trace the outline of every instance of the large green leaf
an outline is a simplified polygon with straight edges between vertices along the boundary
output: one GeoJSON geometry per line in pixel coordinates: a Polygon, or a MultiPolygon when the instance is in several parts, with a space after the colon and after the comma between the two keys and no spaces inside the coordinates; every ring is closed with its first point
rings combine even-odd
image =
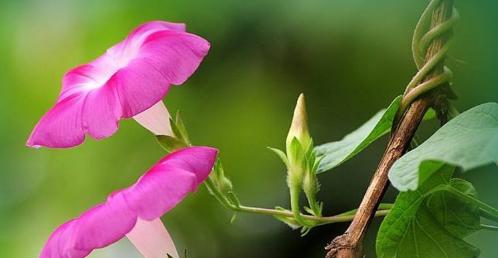
{"type": "Polygon", "coordinates": [[[498,161],[498,103],[486,103],[473,108],[461,114],[442,127],[427,140],[418,147],[407,153],[394,164],[389,173],[389,178],[394,187],[401,191],[411,190],[415,189],[441,167],[445,164],[449,164],[467,170],[498,161]]]}
{"type": "MultiPolygon", "coordinates": [[[[479,207],[454,195],[450,195],[444,191],[437,191],[427,197],[426,204],[431,211],[434,217],[448,232],[457,237],[463,238],[480,229],[480,216],[479,207]]],[[[452,178],[450,181],[450,185],[457,190],[476,199],[477,197],[477,193],[471,182],[456,178],[452,178]]]]}
{"type": "Polygon", "coordinates": [[[401,96],[397,96],[389,106],[389,107],[378,112],[364,124],[351,133],[345,136],[342,140],[323,144],[316,147],[315,149],[318,155],[323,157],[320,163],[317,173],[325,172],[337,166],[351,158],[360,152],[376,140],[390,131],[401,100],[401,96]]]}
{"type": "Polygon", "coordinates": [[[416,191],[404,192],[399,194],[393,207],[384,220],[379,230],[376,245],[377,257],[382,258],[389,258],[393,257],[402,258],[469,258],[478,256],[480,250],[461,239],[479,228],[480,217],[478,207],[450,193],[447,189],[451,187],[463,193],[474,197],[475,191],[471,184],[460,179],[450,179],[454,168],[446,165],[440,168],[435,175],[428,180],[416,191]]]}

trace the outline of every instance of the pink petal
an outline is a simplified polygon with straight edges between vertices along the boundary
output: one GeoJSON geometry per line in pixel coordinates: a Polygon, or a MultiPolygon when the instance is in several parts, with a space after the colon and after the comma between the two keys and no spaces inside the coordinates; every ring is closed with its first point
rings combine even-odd
{"type": "Polygon", "coordinates": [[[101,139],[110,136],[116,132],[118,128],[118,122],[122,115],[121,107],[119,101],[116,97],[116,93],[112,87],[103,87],[101,90],[91,91],[87,94],[82,110],[82,115],[83,127],[87,133],[96,139],[101,139]]]}
{"type": "Polygon", "coordinates": [[[177,85],[187,80],[197,68],[209,50],[209,44],[205,39],[185,32],[185,25],[158,21],[153,21],[142,25],[137,28],[123,41],[108,49],[106,53],[89,63],[75,68],[66,73],[63,79],[63,86],[55,106],[38,122],[26,144],[33,147],[41,146],[66,148],[81,144],[86,133],[96,139],[101,139],[109,136],[116,132],[119,119],[132,117],[150,108],[164,98],[172,84],[177,85]]]}
{"type": "Polygon", "coordinates": [[[134,30],[130,34],[124,42],[129,47],[138,47],[142,44],[146,37],[154,33],[159,31],[170,30],[181,32],[185,32],[186,28],[185,24],[181,23],[173,23],[161,21],[152,21],[141,25],[134,30]]]}
{"type": "Polygon", "coordinates": [[[191,34],[172,31],[160,31],[148,36],[144,42],[140,50],[140,56],[139,60],[149,64],[162,74],[170,82],[176,85],[183,84],[193,73],[198,67],[203,58],[207,55],[210,47],[210,43],[198,36],[191,34]]]}
{"type": "Polygon", "coordinates": [[[138,182],[129,188],[124,190],[119,193],[124,195],[124,199],[128,200],[130,208],[140,217],[149,220],[158,217],[167,212],[174,207],[190,192],[196,191],[197,187],[207,178],[215,161],[216,155],[216,150],[207,151],[204,148],[189,148],[189,155],[183,155],[182,152],[175,152],[167,156],[140,178],[138,182]],[[164,196],[167,198],[158,199],[157,196],[164,196]],[[177,158],[176,155],[181,155],[181,158],[177,158]],[[170,179],[175,177],[175,181],[170,179]]]}
{"type": "Polygon", "coordinates": [[[72,95],[60,101],[41,118],[28,139],[27,145],[34,147],[44,146],[51,147],[59,147],[63,148],[78,145],[82,143],[84,139],[84,132],[82,126],[80,105],[81,107],[83,105],[84,99],[81,95],[72,95]]]}
{"type": "Polygon", "coordinates": [[[169,91],[170,85],[164,76],[159,72],[148,64],[139,60],[132,60],[126,67],[122,68],[111,77],[105,86],[114,88],[116,90],[122,109],[122,118],[129,118],[144,111],[160,101],[169,91]]]}
{"type": "Polygon", "coordinates": [[[132,243],[140,252],[144,257],[149,258],[166,258],[168,254],[175,258],[178,258],[179,256],[174,243],[171,237],[166,229],[160,219],[155,219],[151,221],[144,220],[138,219],[136,224],[132,231],[126,235],[127,237],[132,243]]]}
{"type": "Polygon", "coordinates": [[[193,192],[196,188],[196,175],[189,171],[181,169],[169,169],[169,167],[162,167],[155,170],[151,170],[134,186],[120,193],[130,202],[130,209],[140,217],[147,220],[151,220],[160,216],[175,207],[179,202],[185,198],[188,193],[193,192]],[[163,175],[162,170],[169,172],[167,176],[163,175]],[[175,178],[174,182],[169,178],[175,178]],[[157,198],[157,196],[162,196],[163,198],[157,198]]]}
{"type": "MultiPolygon", "coordinates": [[[[137,232],[131,230],[136,227],[137,219],[151,221],[159,218],[183,200],[187,194],[195,190],[209,174],[215,162],[217,150],[209,147],[192,147],[180,150],[170,154],[161,160],[141,177],[135,184],[126,189],[118,191],[110,195],[106,202],[98,205],[85,212],[79,217],[64,224],[54,231],[41,252],[40,258],[81,258],[86,256],[94,249],[104,247],[118,241],[131,231],[137,242],[145,241],[139,230],[143,230],[142,226],[150,226],[152,236],[162,235],[157,223],[140,223],[137,232]]],[[[150,242],[149,251],[154,252],[165,249],[156,249],[155,245],[150,242]]],[[[164,244],[165,238],[155,239],[164,244]]]]}
{"type": "Polygon", "coordinates": [[[160,100],[168,91],[170,86],[169,83],[177,85],[184,83],[192,74],[197,68],[209,49],[209,44],[206,40],[194,35],[181,32],[171,31],[160,31],[149,35],[143,43],[136,58],[125,67],[116,72],[109,81],[108,84],[116,88],[121,102],[123,106],[123,116],[127,118],[135,115],[147,109],[160,100]]]}
{"type": "Polygon", "coordinates": [[[137,217],[128,207],[126,199],[122,198],[122,196],[111,195],[105,204],[98,205],[82,214],[75,222],[75,230],[77,230],[73,236],[74,245],[70,247],[80,250],[91,250],[109,245],[119,240],[134,227],[137,217]]]}

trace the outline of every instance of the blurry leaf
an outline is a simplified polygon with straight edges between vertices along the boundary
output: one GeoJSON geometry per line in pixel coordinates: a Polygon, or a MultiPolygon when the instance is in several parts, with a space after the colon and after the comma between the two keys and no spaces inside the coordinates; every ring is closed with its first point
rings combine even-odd
{"type": "Polygon", "coordinates": [[[186,143],[174,137],[170,136],[163,135],[159,135],[155,137],[162,148],[169,152],[186,147],[187,147],[186,143]]]}
{"type": "Polygon", "coordinates": [[[418,147],[407,153],[394,164],[389,173],[389,178],[394,187],[401,191],[414,190],[445,163],[460,167],[465,171],[484,165],[493,163],[498,160],[498,103],[486,103],[473,108],[463,113],[451,120],[437,131],[427,140],[418,147]]]}
{"type": "Polygon", "coordinates": [[[323,157],[320,163],[317,173],[324,172],[333,168],[353,157],[382,136],[390,132],[394,118],[395,118],[401,100],[401,96],[399,96],[392,101],[388,108],[380,111],[364,124],[353,132],[345,136],[342,140],[323,144],[318,146],[315,148],[317,155],[323,157]]]}
{"type": "Polygon", "coordinates": [[[426,113],[424,115],[423,120],[429,120],[433,119],[437,117],[437,114],[435,110],[431,108],[429,109],[428,109],[426,113]]]}
{"type": "Polygon", "coordinates": [[[461,239],[475,230],[474,225],[478,224],[480,219],[477,207],[455,196],[447,191],[448,187],[453,187],[467,194],[474,194],[473,188],[470,183],[457,179],[450,180],[454,168],[450,166],[442,166],[435,175],[428,180],[416,191],[404,192],[399,194],[393,207],[382,223],[377,236],[376,250],[378,258],[389,258],[393,257],[402,258],[420,257],[435,258],[470,258],[478,256],[480,250],[461,239]]]}

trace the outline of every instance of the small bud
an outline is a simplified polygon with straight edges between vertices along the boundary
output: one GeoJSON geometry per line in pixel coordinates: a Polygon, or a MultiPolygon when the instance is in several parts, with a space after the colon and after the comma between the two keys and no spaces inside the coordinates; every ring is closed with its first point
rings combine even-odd
{"type": "Polygon", "coordinates": [[[306,155],[310,148],[312,148],[312,141],[308,130],[307,121],[307,115],[304,95],[300,94],[296,104],[290,129],[286,139],[286,143],[288,174],[288,179],[289,187],[301,187],[303,178],[306,168],[306,155]]]}
{"type": "Polygon", "coordinates": [[[297,138],[301,145],[304,150],[307,150],[310,146],[311,142],[311,138],[308,130],[307,121],[307,116],[305,98],[303,94],[300,94],[295,107],[292,121],[290,129],[288,134],[286,140],[287,151],[289,151],[293,138],[297,138]]]}
{"type": "Polygon", "coordinates": [[[240,204],[238,198],[234,192],[232,183],[230,179],[226,177],[220,160],[218,159],[215,164],[213,171],[210,175],[210,179],[211,179],[216,189],[211,190],[215,190],[225,198],[231,205],[235,206],[239,206],[240,204]]]}
{"type": "Polygon", "coordinates": [[[309,207],[308,212],[316,216],[321,216],[322,212],[322,204],[316,200],[316,194],[318,193],[319,189],[319,185],[315,172],[316,171],[308,170],[305,173],[303,180],[303,190],[305,194],[308,201],[309,207]]]}
{"type": "Polygon", "coordinates": [[[316,176],[311,173],[308,173],[312,171],[306,171],[305,175],[303,179],[303,190],[306,194],[307,196],[311,196],[316,194],[318,192],[319,188],[316,176]]]}

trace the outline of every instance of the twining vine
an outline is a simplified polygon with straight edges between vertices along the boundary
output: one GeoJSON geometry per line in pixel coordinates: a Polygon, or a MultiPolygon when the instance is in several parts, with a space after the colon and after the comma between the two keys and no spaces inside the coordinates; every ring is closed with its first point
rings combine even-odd
{"type": "Polygon", "coordinates": [[[403,155],[409,146],[416,131],[425,113],[431,106],[435,107],[442,121],[446,120],[445,116],[452,115],[457,112],[447,112],[452,109],[441,91],[430,94],[433,89],[447,85],[452,77],[451,71],[443,65],[450,45],[450,40],[454,25],[458,19],[458,12],[453,12],[453,0],[432,0],[420,18],[415,30],[412,43],[413,55],[418,71],[407,86],[401,102],[397,117],[393,124],[394,130],[385,152],[366,192],[361,203],[357,214],[344,234],[337,237],[326,247],[328,251],[327,258],[354,258],[362,256],[362,241],[372,217],[374,211],[378,205],[388,185],[388,173],[393,164],[403,155]]]}
{"type": "Polygon", "coordinates": [[[400,114],[404,113],[409,105],[415,100],[425,93],[438,87],[451,83],[453,76],[452,72],[444,63],[446,57],[450,46],[453,32],[453,27],[459,19],[459,14],[456,8],[452,7],[450,18],[439,23],[431,27],[433,14],[441,5],[444,0],[432,0],[421,16],[415,29],[412,42],[412,48],[413,58],[418,70],[406,87],[399,109],[400,114]],[[435,41],[443,36],[442,46],[438,48],[436,53],[427,58],[429,48],[435,41]],[[437,74],[433,74],[431,78],[424,81],[438,65],[443,67],[442,72],[438,72],[437,74]]]}

